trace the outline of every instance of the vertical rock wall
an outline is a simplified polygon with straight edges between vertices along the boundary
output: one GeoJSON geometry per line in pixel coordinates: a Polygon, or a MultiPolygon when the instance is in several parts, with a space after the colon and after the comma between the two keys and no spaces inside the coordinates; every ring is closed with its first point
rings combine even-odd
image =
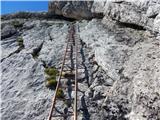
{"type": "Polygon", "coordinates": [[[91,11],[91,9],[93,2],[94,1],[77,1],[79,2],[73,1],[53,1],[49,2],[49,12],[53,13],[54,14],[61,15],[68,18],[79,19],[90,19],[94,16],[93,15],[91,11]]]}

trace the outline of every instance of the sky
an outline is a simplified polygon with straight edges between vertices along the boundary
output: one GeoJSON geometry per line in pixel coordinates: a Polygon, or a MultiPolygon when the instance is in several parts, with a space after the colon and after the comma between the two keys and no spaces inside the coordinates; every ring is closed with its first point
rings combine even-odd
{"type": "Polygon", "coordinates": [[[30,11],[34,12],[35,10],[35,12],[40,11],[48,11],[48,1],[1,1],[1,14],[4,15],[2,14],[14,13],[20,11],[30,11]]]}

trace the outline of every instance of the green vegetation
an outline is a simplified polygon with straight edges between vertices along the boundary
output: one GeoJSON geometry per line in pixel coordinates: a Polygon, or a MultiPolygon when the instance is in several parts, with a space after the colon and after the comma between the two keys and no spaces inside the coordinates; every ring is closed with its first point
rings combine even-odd
{"type": "Polygon", "coordinates": [[[10,23],[16,28],[18,28],[23,27],[23,23],[18,21],[19,20],[15,20],[10,23]]]}
{"type": "Polygon", "coordinates": [[[24,46],[23,42],[23,38],[22,37],[18,37],[17,40],[19,47],[23,48],[24,46]]]}
{"type": "Polygon", "coordinates": [[[56,68],[52,67],[49,67],[45,69],[45,73],[49,76],[48,77],[46,80],[46,87],[50,88],[51,89],[55,89],[57,84],[56,77],[58,74],[58,70],[56,68]]]}
{"type": "MultiPolygon", "coordinates": [[[[57,85],[56,76],[60,74],[59,73],[58,70],[54,67],[48,67],[45,69],[45,73],[49,76],[48,77],[46,80],[46,87],[50,88],[51,89],[55,89],[57,85]]],[[[62,89],[63,88],[59,88],[57,92],[57,98],[59,98],[63,99],[64,97],[64,93],[62,89]]]]}
{"type": "Polygon", "coordinates": [[[64,93],[62,89],[63,88],[59,88],[57,92],[57,98],[64,98],[64,93]]]}
{"type": "Polygon", "coordinates": [[[52,77],[56,76],[57,74],[58,76],[58,70],[55,69],[57,68],[51,67],[50,68],[46,68],[45,71],[46,74],[52,77]]]}
{"type": "Polygon", "coordinates": [[[57,83],[56,79],[50,78],[46,80],[46,87],[55,89],[57,84],[57,83]]]}

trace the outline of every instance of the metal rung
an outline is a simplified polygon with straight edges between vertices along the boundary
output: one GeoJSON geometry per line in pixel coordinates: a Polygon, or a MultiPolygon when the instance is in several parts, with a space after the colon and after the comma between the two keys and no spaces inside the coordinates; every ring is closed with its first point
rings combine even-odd
{"type": "MultiPolygon", "coordinates": [[[[63,70],[63,72],[73,72],[74,74],[75,70],[63,70]]],[[[80,70],[85,70],[83,69],[77,69],[80,70]]]]}
{"type": "Polygon", "coordinates": [[[73,114],[64,114],[60,115],[52,115],[52,117],[62,117],[73,116],[73,114]]]}
{"type": "Polygon", "coordinates": [[[63,71],[70,71],[72,69],[66,68],[64,68],[63,71]]]}
{"type": "MultiPolygon", "coordinates": [[[[61,88],[67,89],[69,86],[62,86],[61,88]]],[[[72,87],[72,91],[74,91],[75,86],[70,86],[72,87]]]]}
{"type": "Polygon", "coordinates": [[[75,70],[63,70],[63,72],[73,72],[75,70]]]}

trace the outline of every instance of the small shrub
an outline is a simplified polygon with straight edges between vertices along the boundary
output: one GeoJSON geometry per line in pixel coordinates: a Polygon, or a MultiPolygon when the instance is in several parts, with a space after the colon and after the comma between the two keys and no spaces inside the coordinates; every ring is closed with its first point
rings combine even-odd
{"type": "Polygon", "coordinates": [[[56,79],[56,77],[57,76],[53,75],[48,78],[52,79],[56,79]]]}
{"type": "Polygon", "coordinates": [[[50,88],[51,89],[55,89],[57,84],[56,77],[58,73],[59,72],[55,69],[57,68],[51,67],[48,68],[47,69],[46,67],[45,72],[49,77],[46,81],[46,87],[50,88]]]}
{"type": "Polygon", "coordinates": [[[23,23],[20,22],[16,20],[14,20],[14,22],[13,20],[11,24],[16,28],[23,27],[23,23]]]}
{"type": "Polygon", "coordinates": [[[57,92],[57,98],[64,98],[64,93],[62,89],[60,87],[57,92]]]}
{"type": "Polygon", "coordinates": [[[56,79],[55,79],[50,78],[46,80],[46,87],[53,89],[56,88],[57,83],[56,79]]]}
{"type": "Polygon", "coordinates": [[[19,47],[24,47],[23,40],[23,38],[22,37],[18,37],[17,40],[19,47]]]}
{"type": "Polygon", "coordinates": [[[47,68],[45,69],[45,73],[49,75],[50,76],[54,77],[54,76],[58,75],[58,70],[57,72],[56,68],[52,67],[51,68],[47,68]]]}

